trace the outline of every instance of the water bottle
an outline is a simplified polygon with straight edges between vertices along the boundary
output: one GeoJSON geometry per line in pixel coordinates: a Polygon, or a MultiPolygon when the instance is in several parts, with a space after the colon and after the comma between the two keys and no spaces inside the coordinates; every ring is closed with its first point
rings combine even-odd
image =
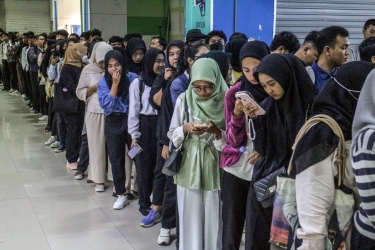
{"type": "Polygon", "coordinates": [[[247,159],[251,154],[249,150],[244,146],[242,146],[239,150],[240,152],[244,154],[247,159]]]}

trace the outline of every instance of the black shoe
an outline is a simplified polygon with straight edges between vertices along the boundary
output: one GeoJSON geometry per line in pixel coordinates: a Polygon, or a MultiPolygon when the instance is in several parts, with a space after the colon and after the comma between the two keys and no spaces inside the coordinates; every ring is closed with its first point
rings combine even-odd
{"type": "Polygon", "coordinates": [[[30,99],[31,98],[28,97],[24,98],[25,101],[30,100],[30,99]]]}
{"type": "Polygon", "coordinates": [[[150,207],[146,208],[144,208],[140,207],[139,209],[140,213],[144,216],[146,216],[150,213],[148,212],[152,209],[150,207]]]}
{"type": "Polygon", "coordinates": [[[134,195],[131,193],[125,193],[125,197],[126,196],[128,200],[134,200],[134,195]]]}
{"type": "Polygon", "coordinates": [[[10,90],[5,88],[0,91],[4,92],[7,91],[8,92],[10,90]]]}
{"type": "Polygon", "coordinates": [[[36,114],[40,113],[40,111],[36,110],[35,109],[34,114],[36,114]]]}
{"type": "Polygon", "coordinates": [[[51,132],[51,128],[48,124],[45,128],[45,132],[51,132]]]}

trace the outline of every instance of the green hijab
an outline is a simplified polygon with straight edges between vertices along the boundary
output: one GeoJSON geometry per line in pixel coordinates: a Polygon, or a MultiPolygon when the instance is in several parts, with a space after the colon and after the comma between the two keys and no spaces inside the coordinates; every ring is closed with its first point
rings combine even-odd
{"type": "Polygon", "coordinates": [[[224,112],[224,100],[225,94],[228,89],[227,85],[221,74],[220,69],[218,65],[213,59],[209,58],[202,58],[195,61],[192,67],[191,73],[190,75],[191,79],[189,87],[186,93],[186,97],[188,106],[193,114],[197,117],[204,122],[208,119],[212,120],[220,129],[225,129],[224,112]],[[211,96],[207,99],[202,99],[197,95],[191,85],[198,80],[202,80],[210,82],[215,85],[215,89],[211,96]]]}

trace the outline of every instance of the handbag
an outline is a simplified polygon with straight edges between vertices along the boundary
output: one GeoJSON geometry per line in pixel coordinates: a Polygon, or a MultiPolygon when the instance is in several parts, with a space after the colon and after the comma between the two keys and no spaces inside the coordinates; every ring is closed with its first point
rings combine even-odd
{"type": "Polygon", "coordinates": [[[254,188],[257,200],[262,203],[263,208],[268,208],[272,206],[273,206],[274,200],[274,196],[276,191],[277,183],[276,181],[278,176],[285,173],[286,171],[285,167],[282,167],[272,172],[266,176],[259,180],[254,182],[254,188]]]}
{"type": "MultiPolygon", "coordinates": [[[[339,138],[335,164],[338,170],[338,175],[335,179],[335,198],[328,214],[330,218],[327,225],[328,235],[325,240],[325,249],[330,250],[335,249],[341,249],[345,244],[346,237],[349,230],[352,225],[352,217],[354,213],[354,201],[353,192],[342,183],[343,176],[345,169],[346,157],[345,140],[341,130],[337,122],[327,115],[317,115],[308,120],[300,130],[293,146],[293,153],[289,164],[287,173],[277,177],[277,188],[275,196],[272,219],[270,237],[270,243],[277,246],[282,249],[287,249],[294,250],[301,246],[302,240],[297,238],[297,229],[300,228],[296,200],[295,176],[291,175],[295,147],[299,141],[308,130],[317,123],[322,122],[328,125],[339,138]]],[[[326,164],[331,164],[328,159],[326,164]]]]}
{"type": "MultiPolygon", "coordinates": [[[[183,149],[183,143],[188,136],[189,135],[188,133],[184,140],[178,148],[174,149],[170,155],[166,160],[163,167],[162,172],[164,174],[168,176],[173,176],[177,174],[180,168],[183,156],[183,152],[182,147],[183,149]]],[[[189,122],[189,116],[187,103],[186,96],[185,97],[185,114],[187,118],[187,122],[189,122]]]]}
{"type": "Polygon", "coordinates": [[[78,113],[78,107],[79,101],[75,93],[72,93],[68,91],[66,92],[63,91],[63,84],[61,83],[55,83],[54,86],[55,86],[54,93],[54,103],[53,108],[55,112],[70,113],[78,113]]]}

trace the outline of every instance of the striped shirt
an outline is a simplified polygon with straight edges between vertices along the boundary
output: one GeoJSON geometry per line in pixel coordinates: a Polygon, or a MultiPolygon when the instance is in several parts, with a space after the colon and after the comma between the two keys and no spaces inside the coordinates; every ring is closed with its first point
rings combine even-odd
{"type": "Polygon", "coordinates": [[[348,62],[355,61],[361,61],[360,56],[359,49],[358,45],[351,45],[348,47],[349,53],[349,55],[348,62]]]}
{"type": "Polygon", "coordinates": [[[371,129],[362,131],[352,145],[352,164],[357,184],[361,202],[359,209],[355,214],[355,224],[358,231],[363,235],[371,239],[375,240],[375,130],[371,129]]]}

